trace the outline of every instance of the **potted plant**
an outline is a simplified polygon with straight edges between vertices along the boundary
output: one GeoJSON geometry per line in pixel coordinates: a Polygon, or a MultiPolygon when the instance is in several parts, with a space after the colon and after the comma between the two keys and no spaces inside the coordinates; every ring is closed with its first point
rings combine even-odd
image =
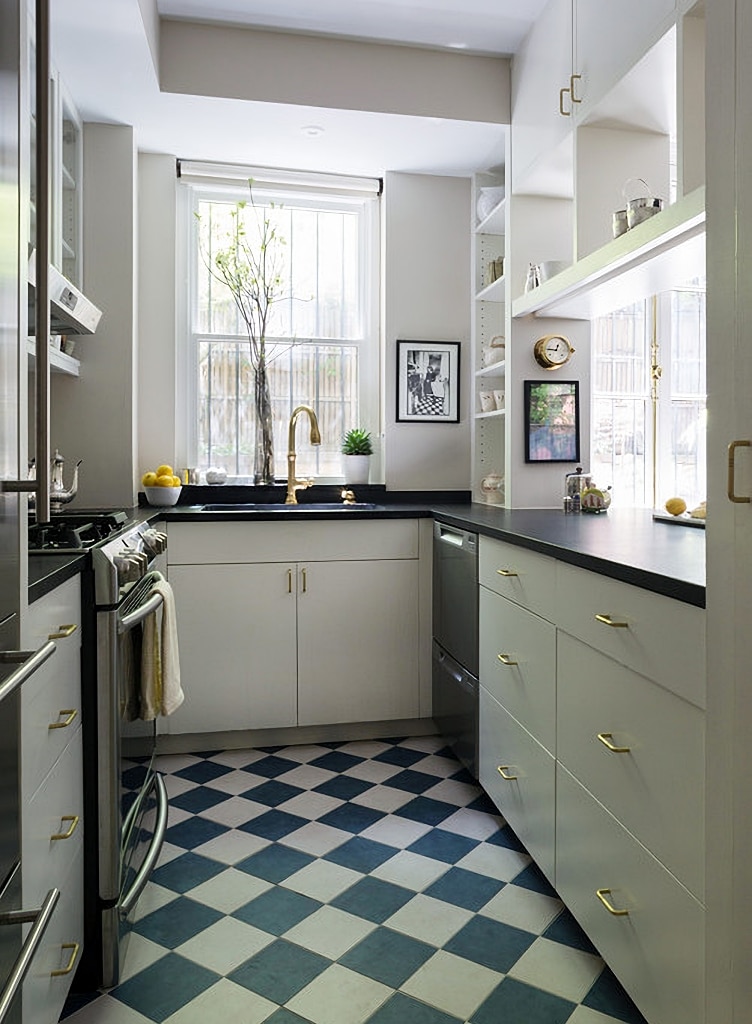
{"type": "Polygon", "coordinates": [[[367,484],[369,479],[370,465],[370,458],[373,453],[373,447],[370,433],[363,428],[355,427],[348,430],[342,440],[341,450],[343,457],[343,470],[346,484],[367,484]]]}

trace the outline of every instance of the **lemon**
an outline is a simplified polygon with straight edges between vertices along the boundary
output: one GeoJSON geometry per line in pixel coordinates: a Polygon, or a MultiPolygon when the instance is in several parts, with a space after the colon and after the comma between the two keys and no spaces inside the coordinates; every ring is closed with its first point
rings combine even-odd
{"type": "Polygon", "coordinates": [[[157,474],[154,472],[148,471],[150,472],[146,472],[142,478],[142,485],[145,487],[152,487],[156,485],[157,479],[157,474]]]}
{"type": "Polygon", "coordinates": [[[177,487],[181,486],[181,481],[179,477],[175,475],[173,475],[172,480],[172,486],[177,487]]]}
{"type": "Polygon", "coordinates": [[[174,471],[172,467],[168,464],[162,464],[157,468],[156,473],[157,477],[163,476],[167,476],[171,477],[174,475],[174,471]]]}
{"type": "Polygon", "coordinates": [[[175,486],[173,482],[173,474],[160,474],[156,476],[156,481],[155,485],[161,487],[171,487],[175,486]]]}
{"type": "Polygon", "coordinates": [[[675,516],[679,516],[686,511],[687,507],[686,501],[679,497],[672,497],[665,502],[665,508],[668,513],[675,516]]]}

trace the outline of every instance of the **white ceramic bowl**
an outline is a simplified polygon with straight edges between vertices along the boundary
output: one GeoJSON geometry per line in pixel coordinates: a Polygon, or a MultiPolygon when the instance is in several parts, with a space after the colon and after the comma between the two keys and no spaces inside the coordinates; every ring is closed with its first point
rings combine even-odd
{"type": "Polygon", "coordinates": [[[181,492],[182,486],[170,487],[154,486],[156,487],[145,487],[144,490],[148,503],[153,506],[174,506],[177,502],[181,492]]]}

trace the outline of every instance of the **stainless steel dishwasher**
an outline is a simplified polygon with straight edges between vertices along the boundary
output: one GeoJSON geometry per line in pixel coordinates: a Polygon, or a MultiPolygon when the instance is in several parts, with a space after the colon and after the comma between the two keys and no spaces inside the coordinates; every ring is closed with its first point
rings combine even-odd
{"type": "Polygon", "coordinates": [[[433,716],[438,728],[463,764],[477,779],[478,739],[478,538],[477,534],[436,521],[434,525],[433,568],[433,658],[432,681],[433,716]]]}

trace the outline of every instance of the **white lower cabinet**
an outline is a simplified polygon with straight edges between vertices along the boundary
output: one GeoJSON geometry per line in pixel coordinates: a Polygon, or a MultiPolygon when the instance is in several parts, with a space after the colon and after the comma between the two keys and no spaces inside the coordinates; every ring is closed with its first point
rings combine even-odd
{"type": "MultiPolygon", "coordinates": [[[[557,766],[557,830],[556,883],[558,892],[650,1024],[701,1024],[704,1020],[704,908],[651,853],[630,834],[565,768],[557,766]]],[[[672,827],[673,818],[665,826],[672,827]]]]}
{"type": "Polygon", "coordinates": [[[160,721],[160,730],[171,733],[198,733],[416,718],[420,713],[420,607],[421,597],[418,520],[377,522],[170,524],[170,582],[175,594],[184,703],[171,717],[160,721]]]}
{"type": "Polygon", "coordinates": [[[80,660],[81,632],[80,580],[76,576],[30,606],[23,633],[25,646],[36,649],[49,639],[54,639],[58,649],[21,689],[21,838],[23,903],[26,908],[39,907],[50,889],[57,887],[61,894],[41,945],[23,985],[22,1008],[24,1024],[53,1024],[58,1020],[83,949],[83,787],[80,660]]]}

